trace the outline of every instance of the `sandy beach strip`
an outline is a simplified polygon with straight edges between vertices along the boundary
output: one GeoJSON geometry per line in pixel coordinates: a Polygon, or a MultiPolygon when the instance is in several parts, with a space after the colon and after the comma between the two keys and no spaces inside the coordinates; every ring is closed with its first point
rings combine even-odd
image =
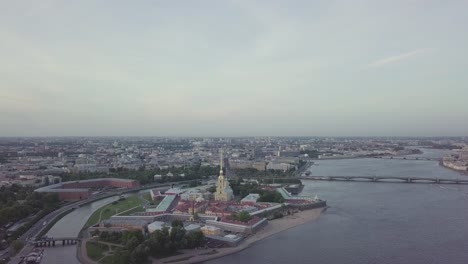
{"type": "Polygon", "coordinates": [[[187,264],[198,263],[218,258],[244,250],[254,243],[273,235],[286,230],[306,223],[317,219],[325,208],[314,208],[316,209],[307,210],[296,213],[293,215],[286,216],[282,218],[269,221],[267,226],[266,226],[261,230],[244,240],[237,247],[216,249],[216,253],[212,254],[214,249],[185,250],[181,250],[181,254],[171,257],[154,260],[152,264],[166,264],[170,263],[181,264],[187,264]]]}
{"type": "Polygon", "coordinates": [[[452,171],[457,172],[464,176],[468,176],[468,171],[457,170],[450,167],[444,165],[442,161],[439,161],[439,166],[440,166],[447,169],[452,171]]]}

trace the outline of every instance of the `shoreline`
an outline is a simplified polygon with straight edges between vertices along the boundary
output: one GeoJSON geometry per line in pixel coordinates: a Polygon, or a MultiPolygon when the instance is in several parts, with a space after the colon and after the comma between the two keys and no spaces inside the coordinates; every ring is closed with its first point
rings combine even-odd
{"type": "Polygon", "coordinates": [[[452,171],[457,172],[464,176],[468,176],[468,171],[463,171],[454,169],[444,165],[443,162],[444,161],[439,161],[439,166],[443,167],[444,168],[452,171]]]}
{"type": "Polygon", "coordinates": [[[282,218],[269,221],[267,226],[254,234],[248,237],[237,246],[235,247],[215,249],[216,253],[214,253],[213,249],[208,249],[181,250],[182,254],[162,259],[153,260],[152,264],[166,264],[168,263],[185,264],[204,263],[203,262],[219,258],[236,253],[248,248],[258,242],[271,236],[295,227],[315,220],[319,218],[321,214],[327,207],[323,208],[316,208],[299,212],[282,218]]]}

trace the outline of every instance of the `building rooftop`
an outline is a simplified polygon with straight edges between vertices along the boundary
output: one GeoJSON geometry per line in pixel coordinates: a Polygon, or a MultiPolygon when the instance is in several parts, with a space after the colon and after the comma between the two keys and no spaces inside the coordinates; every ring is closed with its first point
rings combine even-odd
{"type": "Polygon", "coordinates": [[[150,221],[143,219],[136,218],[130,219],[110,218],[111,219],[104,220],[103,219],[102,224],[109,224],[112,226],[116,226],[121,225],[126,226],[143,227],[147,225],[150,221]]]}
{"type": "Polygon", "coordinates": [[[282,197],[286,200],[300,200],[313,201],[313,198],[305,196],[293,196],[283,187],[275,189],[282,195],[282,197]]]}
{"type": "Polygon", "coordinates": [[[250,193],[252,194],[249,194],[240,201],[242,202],[255,202],[259,199],[260,195],[255,193],[250,193]]]}
{"type": "Polygon", "coordinates": [[[98,179],[81,180],[77,181],[73,181],[63,182],[46,186],[44,186],[35,190],[35,192],[73,192],[82,191],[86,191],[90,188],[64,188],[64,185],[72,183],[86,183],[95,182],[106,181],[123,182],[130,183],[136,181],[134,180],[129,179],[111,178],[96,178],[98,179]]]}
{"type": "Polygon", "coordinates": [[[169,208],[174,200],[176,199],[176,195],[166,195],[165,197],[159,204],[156,208],[147,209],[147,212],[166,212],[169,208]]]}
{"type": "Polygon", "coordinates": [[[160,229],[166,226],[166,223],[162,221],[156,221],[152,222],[152,223],[148,225],[148,229],[154,229],[152,230],[159,229],[160,229]]]}
{"type": "Polygon", "coordinates": [[[218,227],[208,225],[204,225],[206,226],[201,227],[201,229],[213,231],[220,230],[220,228],[218,227]]]}
{"type": "Polygon", "coordinates": [[[186,190],[187,192],[187,189],[173,188],[170,189],[166,191],[165,190],[165,194],[180,194],[185,192],[186,190]]]}
{"type": "Polygon", "coordinates": [[[190,224],[184,227],[186,230],[187,231],[191,231],[195,230],[200,229],[201,226],[197,224],[190,224]]]}

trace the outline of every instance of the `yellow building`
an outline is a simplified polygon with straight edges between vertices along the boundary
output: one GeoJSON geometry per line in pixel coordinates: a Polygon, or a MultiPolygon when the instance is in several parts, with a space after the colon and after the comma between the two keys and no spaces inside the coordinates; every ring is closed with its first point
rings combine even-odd
{"type": "Polygon", "coordinates": [[[209,225],[201,227],[201,231],[204,235],[217,236],[221,235],[221,229],[217,227],[213,226],[207,226],[209,225]]]}

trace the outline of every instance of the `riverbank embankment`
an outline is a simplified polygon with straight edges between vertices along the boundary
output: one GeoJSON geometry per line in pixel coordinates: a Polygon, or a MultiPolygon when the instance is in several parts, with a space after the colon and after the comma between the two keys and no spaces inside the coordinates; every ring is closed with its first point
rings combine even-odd
{"type": "Polygon", "coordinates": [[[180,254],[176,256],[154,260],[152,264],[164,264],[168,263],[179,264],[187,264],[198,263],[222,257],[241,251],[249,247],[255,243],[273,235],[297,226],[302,225],[308,222],[318,219],[320,215],[325,208],[318,208],[314,209],[308,210],[298,212],[292,215],[289,215],[282,218],[269,221],[268,225],[256,233],[246,238],[241,244],[236,247],[228,248],[212,249],[182,250],[180,254]]]}
{"type": "Polygon", "coordinates": [[[444,168],[448,169],[452,171],[457,172],[465,176],[468,176],[468,171],[457,170],[450,167],[444,165],[443,162],[444,161],[439,161],[439,166],[443,167],[444,168]]]}

